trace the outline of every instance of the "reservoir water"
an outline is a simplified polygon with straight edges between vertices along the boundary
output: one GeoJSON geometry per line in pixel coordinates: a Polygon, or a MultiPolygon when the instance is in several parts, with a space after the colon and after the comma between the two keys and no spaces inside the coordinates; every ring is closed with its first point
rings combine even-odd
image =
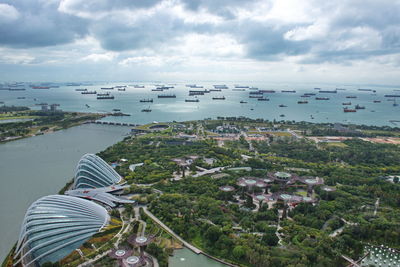
{"type": "Polygon", "coordinates": [[[170,257],[169,261],[169,265],[172,267],[189,267],[187,266],[194,267],[226,267],[227,265],[222,264],[207,257],[201,254],[199,255],[196,254],[190,250],[186,248],[182,249],[176,250],[175,249],[173,257],[170,257]]]}
{"type": "Polygon", "coordinates": [[[24,214],[31,203],[43,196],[56,193],[73,177],[76,164],[84,153],[96,153],[121,140],[129,132],[129,128],[91,124],[79,126],[49,134],[9,142],[0,145],[0,178],[1,182],[0,191],[0,212],[1,216],[0,225],[0,262],[2,262],[12,246],[17,240],[24,214]]]}

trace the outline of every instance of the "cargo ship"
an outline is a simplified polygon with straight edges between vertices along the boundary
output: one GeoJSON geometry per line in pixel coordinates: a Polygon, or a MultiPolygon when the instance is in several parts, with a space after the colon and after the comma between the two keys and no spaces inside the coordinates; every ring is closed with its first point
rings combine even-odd
{"type": "Polygon", "coordinates": [[[356,112],[356,109],[351,109],[346,107],[347,108],[345,108],[342,110],[346,113],[351,112],[356,112]]]}
{"type": "Polygon", "coordinates": [[[357,98],[357,96],[346,96],[346,98],[351,99],[349,98],[353,99],[357,98]]]}
{"type": "Polygon", "coordinates": [[[251,95],[261,95],[264,93],[260,91],[252,91],[248,93],[251,95]]]}
{"type": "Polygon", "coordinates": [[[285,93],[296,93],[296,91],[294,90],[283,90],[280,92],[285,93]]]}
{"type": "Polygon", "coordinates": [[[400,95],[394,94],[396,95],[388,94],[383,96],[386,97],[400,97],[400,95]]]}
{"type": "Polygon", "coordinates": [[[97,99],[100,100],[110,99],[114,99],[114,96],[110,95],[105,95],[101,96],[97,95],[97,99]]]}
{"type": "Polygon", "coordinates": [[[337,91],[335,90],[319,90],[319,93],[337,93],[337,91]]]}
{"type": "Polygon", "coordinates": [[[212,97],[213,100],[225,100],[225,97],[223,96],[221,97],[212,97]]]}
{"type": "Polygon", "coordinates": [[[122,88],[118,88],[118,91],[126,91],[126,88],[124,87],[122,88]]]}
{"type": "Polygon", "coordinates": [[[286,105],[282,104],[280,104],[279,107],[288,107],[286,105]]]}
{"type": "Polygon", "coordinates": [[[245,91],[245,89],[243,88],[233,88],[232,91],[245,91]]]}
{"type": "Polygon", "coordinates": [[[304,95],[310,96],[314,96],[317,94],[315,93],[304,93],[304,95]]]}
{"type": "Polygon", "coordinates": [[[222,90],[218,88],[216,89],[209,89],[210,92],[221,92],[222,90]]]}
{"type": "Polygon", "coordinates": [[[213,85],[215,89],[227,89],[229,88],[225,85],[213,85]]]}
{"type": "Polygon", "coordinates": [[[50,87],[48,86],[32,86],[32,89],[50,89],[50,87]]]}
{"type": "Polygon", "coordinates": [[[349,102],[346,102],[342,103],[342,105],[351,105],[353,103],[349,102]]]}
{"type": "Polygon", "coordinates": [[[381,101],[379,100],[374,100],[373,103],[381,103],[381,101]]]}
{"type": "Polygon", "coordinates": [[[355,107],[356,110],[366,109],[365,108],[364,106],[361,106],[357,104],[355,107]]]}
{"type": "Polygon", "coordinates": [[[255,99],[263,98],[263,97],[262,93],[261,95],[249,95],[249,98],[257,98],[255,99]]]}
{"type": "Polygon", "coordinates": [[[243,100],[239,102],[242,104],[248,103],[248,102],[243,100]]]}
{"type": "Polygon", "coordinates": [[[84,91],[88,91],[87,90],[86,88],[78,88],[74,90],[79,92],[80,90],[80,92],[84,91]]]}
{"type": "Polygon", "coordinates": [[[259,90],[259,92],[264,93],[274,93],[277,91],[273,90],[259,90]]]}
{"type": "Polygon", "coordinates": [[[185,99],[185,102],[200,102],[199,99],[185,99]]]}
{"type": "Polygon", "coordinates": [[[134,88],[145,88],[145,86],[143,85],[133,85],[134,88]]]}
{"type": "Polygon", "coordinates": [[[142,99],[138,102],[151,102],[152,104],[153,100],[154,99],[142,99]]]}
{"type": "Polygon", "coordinates": [[[85,95],[86,94],[97,94],[97,91],[83,91],[80,93],[85,95]]]}
{"type": "Polygon", "coordinates": [[[259,98],[256,100],[261,101],[268,101],[271,99],[265,98],[259,98]]]}
{"type": "Polygon", "coordinates": [[[250,87],[248,86],[235,85],[234,87],[237,88],[247,89],[250,87]]]}
{"type": "Polygon", "coordinates": [[[305,98],[310,97],[310,95],[301,95],[301,97],[305,98]]]}
{"type": "Polygon", "coordinates": [[[23,88],[8,88],[9,91],[24,91],[27,89],[23,88]]]}
{"type": "Polygon", "coordinates": [[[149,106],[148,108],[142,109],[141,112],[151,112],[152,111],[149,106]]]}
{"type": "Polygon", "coordinates": [[[158,98],[176,98],[176,95],[174,94],[165,94],[161,95],[158,95],[158,98]]]}
{"type": "Polygon", "coordinates": [[[323,97],[316,97],[315,100],[328,100],[331,98],[323,97]]]}
{"type": "Polygon", "coordinates": [[[307,101],[299,101],[296,103],[301,104],[307,104],[309,102],[307,101]]]}
{"type": "Polygon", "coordinates": [[[114,90],[114,87],[103,87],[100,89],[105,90],[114,90]]]}

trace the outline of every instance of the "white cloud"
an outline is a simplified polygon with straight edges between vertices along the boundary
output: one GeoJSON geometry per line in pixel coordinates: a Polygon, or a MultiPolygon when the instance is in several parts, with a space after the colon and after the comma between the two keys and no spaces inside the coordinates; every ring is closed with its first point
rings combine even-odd
{"type": "Polygon", "coordinates": [[[90,61],[94,62],[105,61],[112,61],[117,55],[117,53],[113,52],[106,52],[108,53],[96,54],[90,54],[82,58],[83,61],[90,61]]]}
{"type": "Polygon", "coordinates": [[[14,6],[7,4],[0,3],[0,24],[3,23],[9,23],[14,21],[18,19],[20,15],[18,11],[14,6]]]}

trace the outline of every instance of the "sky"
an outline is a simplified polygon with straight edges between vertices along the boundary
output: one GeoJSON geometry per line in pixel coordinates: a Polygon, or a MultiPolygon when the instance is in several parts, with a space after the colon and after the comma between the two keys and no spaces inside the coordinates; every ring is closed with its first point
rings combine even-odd
{"type": "Polygon", "coordinates": [[[178,0],[0,0],[0,80],[5,81],[170,81],[246,81],[280,83],[386,84],[387,85],[400,85],[400,0],[178,0]]]}

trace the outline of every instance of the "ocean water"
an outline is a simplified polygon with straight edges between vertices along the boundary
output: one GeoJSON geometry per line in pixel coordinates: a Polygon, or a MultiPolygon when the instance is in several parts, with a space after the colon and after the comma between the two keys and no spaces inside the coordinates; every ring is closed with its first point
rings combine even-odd
{"type": "Polygon", "coordinates": [[[123,112],[132,115],[124,117],[106,117],[106,121],[143,124],[155,121],[180,121],[209,118],[215,118],[219,116],[242,116],[272,120],[288,120],[318,122],[332,122],[349,123],[384,126],[382,125],[399,126],[389,120],[400,120],[400,106],[393,106],[393,102],[388,101],[384,94],[400,94],[395,88],[385,87],[361,87],[376,90],[377,93],[360,91],[354,86],[301,85],[291,86],[284,84],[263,84],[249,83],[240,85],[253,86],[263,90],[275,90],[277,93],[267,93],[263,95],[271,101],[259,101],[249,98],[249,89],[242,91],[233,91],[234,83],[197,83],[207,89],[213,88],[212,84],[226,84],[230,89],[224,89],[220,92],[213,92],[197,97],[201,102],[184,102],[188,98],[194,98],[188,96],[188,90],[203,90],[199,89],[190,89],[183,83],[171,84],[174,88],[160,92],[150,91],[157,86],[153,83],[129,83],[95,83],[91,85],[67,86],[62,85],[58,88],[44,89],[32,89],[26,85],[27,91],[14,91],[0,90],[0,100],[7,105],[24,105],[36,109],[40,109],[35,104],[43,102],[60,104],[60,109],[67,111],[110,112],[114,109],[119,109],[123,112]],[[74,90],[78,88],[85,88],[102,93],[109,92],[116,98],[113,100],[97,100],[95,95],[83,95],[79,92],[74,90]],[[358,104],[366,107],[366,110],[359,110],[355,113],[344,113],[342,102],[352,102],[351,108],[358,104]],[[135,88],[129,85],[125,91],[120,91],[116,89],[108,91],[99,89],[103,87],[112,87],[118,85],[142,84],[146,88],[135,88]],[[346,89],[335,94],[327,93],[319,93],[313,87],[318,87],[324,90],[333,90],[337,87],[346,89]],[[177,98],[156,98],[160,94],[175,94],[177,98]],[[152,98],[154,103],[140,103],[139,100],[145,98],[152,98]],[[299,97],[305,93],[317,93],[317,95],[306,98],[299,97]],[[321,100],[315,100],[315,96],[331,98],[327,101],[321,100]],[[226,100],[212,100],[216,96],[225,96],[226,100]],[[281,90],[296,90],[296,93],[282,93],[281,90]],[[356,95],[357,99],[346,99],[347,95],[356,95]],[[296,104],[300,100],[307,100],[309,104],[296,104]],[[140,112],[145,108],[150,108],[153,112],[140,112]],[[247,104],[240,104],[240,100],[247,101],[247,104]],[[379,99],[382,103],[372,103],[379,99]],[[279,107],[280,103],[289,107],[279,107]],[[17,97],[25,97],[25,99],[17,99],[17,97]]]}

